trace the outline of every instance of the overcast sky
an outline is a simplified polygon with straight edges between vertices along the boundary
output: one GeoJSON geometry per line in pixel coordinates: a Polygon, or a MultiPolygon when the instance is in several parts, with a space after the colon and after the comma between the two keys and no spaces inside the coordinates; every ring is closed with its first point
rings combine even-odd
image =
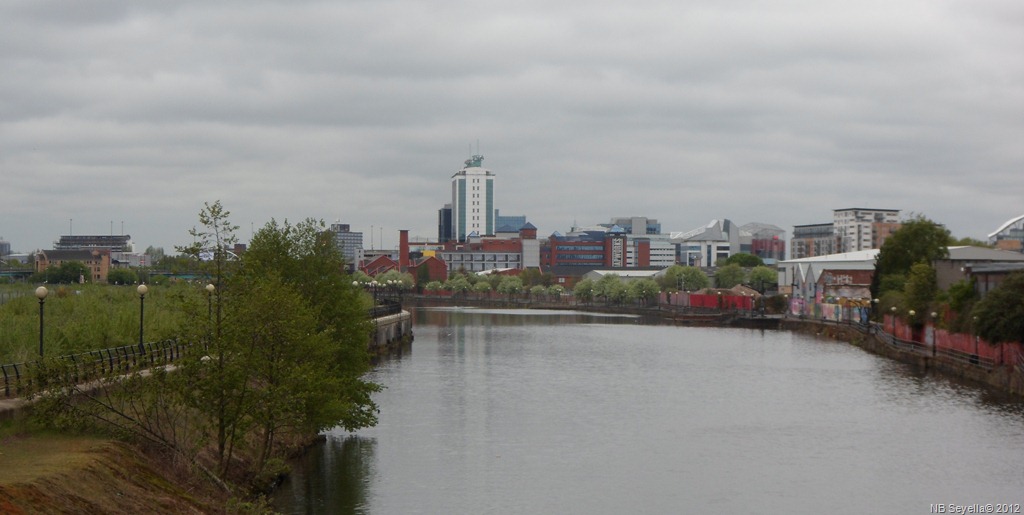
{"type": "Polygon", "coordinates": [[[437,238],[437,210],[450,199],[450,177],[477,148],[496,175],[496,204],[503,214],[526,214],[542,235],[629,215],[656,217],[666,231],[686,231],[716,218],[776,224],[791,234],[792,225],[831,222],[833,208],[874,207],[920,213],[948,226],[955,235],[981,238],[1024,210],[1024,3],[1019,0],[813,0],[455,1],[365,0],[341,1],[75,1],[9,0],[0,3],[0,235],[18,252],[50,247],[61,234],[130,233],[139,248],[185,244],[204,202],[223,201],[244,240],[270,218],[339,220],[366,234],[366,243],[395,246],[400,227],[419,237],[437,238]]]}

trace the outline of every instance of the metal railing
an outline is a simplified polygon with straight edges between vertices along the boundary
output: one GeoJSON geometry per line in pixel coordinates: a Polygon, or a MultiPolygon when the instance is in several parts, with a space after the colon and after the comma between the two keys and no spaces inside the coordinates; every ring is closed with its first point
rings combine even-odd
{"type": "MultiPolygon", "coordinates": [[[[165,365],[180,359],[193,344],[185,344],[173,339],[156,342],[144,343],[141,353],[138,345],[130,345],[62,356],[56,359],[66,368],[67,379],[77,384],[109,376],[116,373],[126,373],[156,366],[165,365]]],[[[9,398],[21,396],[35,392],[39,385],[35,374],[41,365],[39,361],[0,365],[0,372],[3,382],[4,396],[9,398]]]]}
{"type": "MultiPolygon", "coordinates": [[[[174,339],[145,343],[141,353],[137,344],[129,345],[61,356],[57,359],[67,367],[68,378],[76,383],[83,383],[118,373],[126,373],[147,368],[169,364],[180,359],[193,344],[181,343],[174,339]]],[[[34,382],[40,361],[0,365],[0,376],[3,382],[3,396],[9,398],[35,393],[39,381],[34,382]]],[[[369,310],[368,315],[372,319],[401,313],[401,302],[382,298],[381,304],[369,310]]]]}

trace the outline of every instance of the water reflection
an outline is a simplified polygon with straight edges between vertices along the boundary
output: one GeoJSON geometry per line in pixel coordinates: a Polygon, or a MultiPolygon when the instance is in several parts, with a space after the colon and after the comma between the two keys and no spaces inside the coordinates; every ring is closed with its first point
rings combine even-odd
{"type": "Polygon", "coordinates": [[[294,514],[358,514],[369,513],[368,506],[369,489],[374,475],[374,462],[377,443],[375,439],[351,435],[346,436],[329,434],[323,444],[315,447],[292,464],[293,474],[280,486],[276,496],[276,504],[283,513],[294,514]]]}
{"type": "Polygon", "coordinates": [[[417,311],[415,352],[382,363],[371,376],[388,388],[375,397],[381,407],[381,423],[356,437],[332,436],[304,475],[300,470],[278,508],[289,513],[807,513],[923,513],[932,502],[1015,502],[1024,486],[1024,405],[980,388],[927,374],[840,342],[780,331],[648,325],[643,319],[561,312],[543,313],[504,310],[430,309],[417,311]]]}

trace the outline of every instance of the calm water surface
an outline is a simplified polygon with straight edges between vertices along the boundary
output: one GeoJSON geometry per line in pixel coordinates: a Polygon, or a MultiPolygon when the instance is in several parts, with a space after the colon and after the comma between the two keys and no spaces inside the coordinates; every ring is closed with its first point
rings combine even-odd
{"type": "Polygon", "coordinates": [[[296,466],[296,474],[278,492],[274,505],[285,513],[457,514],[562,513],[596,514],[673,513],[929,513],[931,503],[1024,503],[1024,404],[928,375],[842,343],[785,332],[651,325],[632,317],[454,308],[417,310],[412,352],[379,365],[372,377],[387,388],[375,397],[381,409],[379,426],[351,434],[338,430],[296,466]]]}

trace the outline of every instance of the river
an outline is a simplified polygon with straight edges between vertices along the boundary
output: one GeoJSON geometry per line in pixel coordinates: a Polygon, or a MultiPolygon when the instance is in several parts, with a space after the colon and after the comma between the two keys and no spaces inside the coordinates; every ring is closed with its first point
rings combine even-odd
{"type": "Polygon", "coordinates": [[[296,464],[294,476],[278,490],[273,505],[284,513],[448,514],[883,513],[934,513],[960,506],[1008,503],[1012,513],[1024,504],[1024,402],[915,370],[907,365],[869,354],[849,344],[790,332],[660,325],[640,318],[577,313],[423,307],[414,313],[415,342],[405,355],[380,363],[371,378],[387,387],[375,397],[381,411],[379,425],[350,434],[337,430],[296,464]]]}

